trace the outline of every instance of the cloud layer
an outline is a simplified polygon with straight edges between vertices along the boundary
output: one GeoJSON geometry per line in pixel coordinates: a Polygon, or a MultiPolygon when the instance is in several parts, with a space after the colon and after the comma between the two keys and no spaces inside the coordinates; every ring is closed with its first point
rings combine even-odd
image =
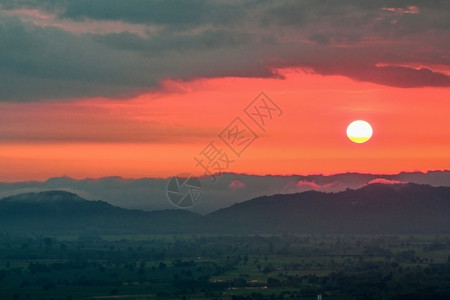
{"type": "Polygon", "coordinates": [[[16,1],[0,0],[0,101],[30,101],[92,97],[120,98],[159,87],[162,81],[169,78],[183,80],[229,76],[248,77],[268,77],[281,78],[276,69],[287,67],[304,68],[323,75],[342,75],[356,80],[403,88],[429,86],[450,87],[448,42],[450,38],[449,1],[396,1],[393,7],[391,1],[221,1],[195,0],[191,1],[103,0],[77,1],[16,1]]]}
{"type": "MultiPolygon", "coordinates": [[[[354,173],[338,174],[328,176],[320,175],[303,176],[299,175],[287,176],[257,176],[227,173],[217,177],[217,181],[211,183],[211,178],[202,178],[203,195],[199,202],[191,209],[196,212],[206,213],[261,196],[277,194],[288,194],[314,190],[324,192],[339,192],[348,188],[357,189],[371,183],[394,184],[413,182],[419,184],[430,184],[434,186],[450,186],[450,171],[436,171],[425,173],[404,173],[393,175],[361,174],[354,173]]],[[[115,205],[132,209],[156,210],[163,209],[174,209],[168,199],[166,192],[168,179],[155,178],[125,179],[118,177],[108,177],[97,179],[89,179],[77,180],[66,177],[58,177],[42,182],[34,181],[7,183],[0,182],[0,199],[12,195],[28,192],[37,192],[47,190],[64,190],[75,193],[87,199],[94,200],[103,200],[115,205]]]]}

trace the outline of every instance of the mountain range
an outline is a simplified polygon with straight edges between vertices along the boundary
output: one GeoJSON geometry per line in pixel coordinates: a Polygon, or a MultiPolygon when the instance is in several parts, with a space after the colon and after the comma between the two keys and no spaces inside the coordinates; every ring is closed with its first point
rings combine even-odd
{"type": "MultiPolygon", "coordinates": [[[[407,183],[426,184],[434,186],[450,186],[450,171],[430,171],[425,173],[419,172],[404,172],[396,174],[381,174],[347,173],[328,175],[271,175],[261,176],[245,174],[225,173],[213,180],[209,178],[200,178],[204,194],[200,200],[190,211],[205,214],[251,199],[266,195],[299,193],[310,190],[325,192],[338,192],[348,189],[359,189],[370,183],[407,183]]],[[[101,199],[113,205],[125,208],[150,211],[157,210],[174,209],[173,205],[168,201],[166,189],[170,178],[149,178],[129,179],[114,177],[75,179],[67,177],[56,177],[43,181],[5,182],[0,182],[0,198],[30,192],[37,192],[53,190],[62,190],[74,193],[88,200],[96,200],[101,199]]]]}
{"type": "Polygon", "coordinates": [[[133,210],[117,207],[103,201],[86,200],[75,194],[65,191],[49,191],[34,193],[25,193],[0,199],[0,232],[25,235],[38,234],[70,235],[78,234],[189,233],[240,233],[244,234],[287,233],[384,233],[389,234],[450,233],[450,187],[434,187],[427,185],[409,184],[389,184],[373,183],[356,190],[348,189],[344,191],[330,193],[315,191],[259,197],[220,209],[203,216],[186,210],[165,210],[151,211],[133,210]]]}

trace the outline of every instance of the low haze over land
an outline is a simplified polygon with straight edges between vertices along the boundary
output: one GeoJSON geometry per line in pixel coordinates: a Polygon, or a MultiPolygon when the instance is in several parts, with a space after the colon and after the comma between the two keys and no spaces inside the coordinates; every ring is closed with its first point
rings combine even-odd
{"type": "MultiPolygon", "coordinates": [[[[216,178],[216,182],[209,177],[203,178],[201,182],[203,193],[202,197],[190,210],[201,213],[206,213],[263,195],[284,194],[296,193],[311,190],[323,192],[335,192],[342,191],[348,188],[357,189],[372,183],[393,184],[410,183],[425,184],[435,186],[450,186],[450,171],[436,171],[425,173],[403,173],[392,175],[348,173],[327,176],[321,175],[314,175],[304,176],[300,175],[284,176],[262,176],[228,173],[216,178]]],[[[175,208],[169,201],[167,194],[168,179],[162,178],[127,179],[118,177],[110,177],[95,179],[88,179],[78,180],[66,177],[52,178],[41,182],[35,181],[11,183],[0,183],[0,198],[27,192],[35,192],[53,190],[63,190],[75,193],[88,200],[101,200],[124,208],[150,210],[169,209],[175,208]]]]}

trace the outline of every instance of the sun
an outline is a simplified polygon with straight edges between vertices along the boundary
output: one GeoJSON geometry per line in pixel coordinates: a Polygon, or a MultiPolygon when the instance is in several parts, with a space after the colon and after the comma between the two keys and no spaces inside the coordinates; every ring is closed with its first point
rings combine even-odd
{"type": "Polygon", "coordinates": [[[367,122],[362,120],[356,120],[351,123],[347,128],[347,135],[350,140],[356,143],[364,143],[368,141],[372,136],[373,132],[371,125],[367,122]]]}

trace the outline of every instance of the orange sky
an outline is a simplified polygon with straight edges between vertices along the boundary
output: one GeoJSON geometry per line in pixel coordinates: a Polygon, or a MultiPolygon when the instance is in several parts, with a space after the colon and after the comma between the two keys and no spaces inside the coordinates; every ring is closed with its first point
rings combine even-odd
{"type": "Polygon", "coordinates": [[[105,98],[89,98],[65,102],[0,103],[0,181],[37,180],[64,175],[79,178],[117,175],[125,177],[168,177],[184,171],[202,175],[202,170],[193,159],[212,141],[234,161],[225,171],[256,174],[303,174],[320,173],[327,174],[353,171],[364,172],[389,173],[450,169],[450,88],[399,88],[355,81],[343,76],[321,76],[294,69],[279,70],[286,79],[259,79],[237,78],[200,79],[189,82],[167,81],[161,91],[149,92],[129,99],[113,100],[105,98]],[[217,136],[238,115],[259,136],[238,158],[217,136]],[[263,90],[283,111],[282,115],[269,121],[265,132],[258,128],[242,110],[263,90]],[[364,144],[354,144],[345,135],[347,124],[356,119],[366,120],[372,125],[374,132],[372,139],[364,144]]]}

